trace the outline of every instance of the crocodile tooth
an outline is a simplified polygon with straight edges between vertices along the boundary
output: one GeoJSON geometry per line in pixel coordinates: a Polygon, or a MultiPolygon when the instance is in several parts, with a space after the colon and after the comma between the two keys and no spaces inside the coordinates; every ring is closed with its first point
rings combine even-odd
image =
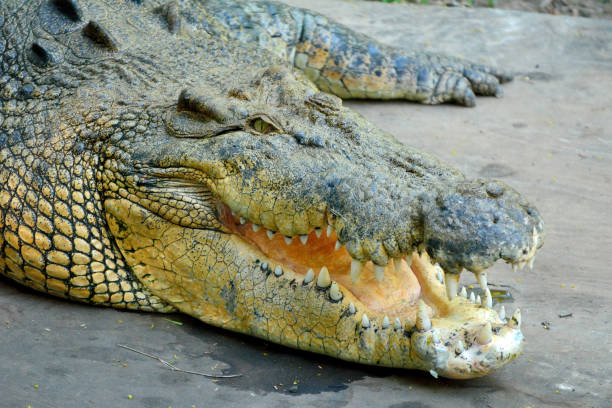
{"type": "Polygon", "coordinates": [[[464,297],[462,298],[467,298],[467,292],[465,286],[463,286],[460,292],[460,296],[464,297]]]}
{"type": "Polygon", "coordinates": [[[500,309],[498,314],[501,321],[505,320],[506,315],[505,311],[505,307],[502,305],[500,309]]]}
{"type": "Polygon", "coordinates": [[[354,285],[355,284],[359,281],[359,279],[363,271],[363,268],[364,264],[357,260],[353,259],[351,260],[350,275],[351,281],[354,285]]]}
{"type": "Polygon", "coordinates": [[[330,298],[335,301],[340,301],[343,297],[342,293],[339,288],[337,283],[332,281],[331,285],[329,295],[330,293],[330,298]]]}
{"type": "Polygon", "coordinates": [[[313,281],[315,276],[313,269],[309,269],[306,274],[304,279],[304,283],[307,284],[313,281]]]}
{"type": "Polygon", "coordinates": [[[395,269],[396,272],[399,273],[401,269],[402,265],[401,266],[402,258],[400,257],[396,258],[394,258],[393,261],[395,269]]]}
{"type": "Polygon", "coordinates": [[[374,272],[376,280],[380,283],[382,283],[384,277],[385,271],[386,266],[383,266],[374,264],[374,272]]]}
{"type": "Polygon", "coordinates": [[[455,351],[460,354],[464,352],[465,350],[462,340],[459,340],[457,343],[455,351]]]}
{"type": "Polygon", "coordinates": [[[438,374],[435,370],[431,369],[433,370],[429,370],[429,373],[436,379],[438,378],[438,374]]]}
{"type": "Polygon", "coordinates": [[[483,271],[481,272],[476,273],[476,276],[480,286],[483,291],[486,291],[488,287],[487,282],[487,273],[483,271]]]}
{"type": "Polygon", "coordinates": [[[518,270],[518,265],[517,263],[513,263],[512,266],[513,273],[514,272],[516,273],[518,270]]]}
{"type": "Polygon", "coordinates": [[[404,258],[406,262],[408,267],[410,267],[412,263],[412,254],[406,254],[408,255],[404,258]]]}
{"type": "Polygon", "coordinates": [[[387,329],[390,325],[390,324],[389,320],[387,316],[384,316],[382,323],[382,329],[387,329]]]}
{"type": "Polygon", "coordinates": [[[427,313],[426,305],[422,299],[419,299],[418,304],[418,308],[416,321],[416,325],[419,330],[429,330],[431,327],[431,322],[427,313]]]}
{"type": "Polygon", "coordinates": [[[284,238],[286,245],[290,245],[292,243],[293,239],[293,237],[290,237],[284,236],[284,238]]]}
{"type": "Polygon", "coordinates": [[[244,224],[246,223],[246,219],[241,216],[240,215],[239,220],[240,224],[244,224]]]}
{"type": "Polygon", "coordinates": [[[315,228],[315,234],[317,238],[320,238],[322,234],[322,230],[319,228],[315,228]]]}
{"type": "Polygon", "coordinates": [[[275,270],[274,271],[275,276],[279,277],[280,276],[283,274],[283,271],[281,267],[280,266],[276,266],[275,270]]]}
{"type": "Polygon", "coordinates": [[[327,225],[326,234],[327,237],[330,237],[333,231],[333,229],[331,225],[327,225]]]}
{"type": "Polygon", "coordinates": [[[521,314],[520,309],[516,309],[512,316],[508,321],[506,325],[512,328],[516,328],[520,329],[521,323],[521,314]]]}
{"type": "Polygon", "coordinates": [[[261,266],[262,270],[267,270],[268,268],[268,264],[267,262],[263,262],[261,266]]]}
{"type": "Polygon", "coordinates": [[[450,300],[454,299],[457,295],[457,291],[459,276],[458,274],[445,273],[445,279],[447,295],[450,300]]]}
{"type": "Polygon", "coordinates": [[[317,286],[321,288],[326,288],[331,285],[331,281],[330,276],[328,270],[325,266],[323,266],[320,271],[317,281],[317,286]]]}
{"type": "Polygon", "coordinates": [[[370,322],[366,314],[364,313],[362,316],[362,322],[361,324],[363,328],[369,328],[370,326],[370,322]]]}
{"type": "Polygon", "coordinates": [[[492,298],[490,290],[487,288],[485,292],[485,306],[489,309],[493,308],[492,307],[492,298]]]}
{"type": "Polygon", "coordinates": [[[305,245],[307,243],[308,239],[308,235],[300,235],[299,238],[302,244],[305,245]]]}
{"type": "Polygon", "coordinates": [[[252,229],[254,232],[258,232],[259,231],[261,227],[258,225],[253,223],[252,225],[252,229]]]}
{"type": "Polygon", "coordinates": [[[474,292],[470,292],[470,294],[469,299],[471,303],[475,303],[475,297],[474,292]]]}
{"type": "Polygon", "coordinates": [[[535,259],[535,255],[529,260],[528,265],[531,271],[533,268],[533,267],[535,259]]]}
{"type": "Polygon", "coordinates": [[[437,330],[434,329],[432,332],[432,340],[434,344],[438,344],[440,342],[440,338],[437,330]]]}
{"type": "Polygon", "coordinates": [[[396,316],[394,323],[394,328],[398,330],[402,328],[402,325],[400,319],[397,317],[396,316]]]}
{"type": "Polygon", "coordinates": [[[524,261],[520,261],[518,264],[520,270],[523,270],[526,264],[526,262],[524,261]]]}
{"type": "Polygon", "coordinates": [[[482,328],[479,332],[476,338],[477,342],[482,345],[484,345],[489,344],[492,340],[492,330],[490,322],[487,322],[482,328]]]}
{"type": "Polygon", "coordinates": [[[443,284],[445,282],[442,270],[438,268],[436,268],[436,276],[439,282],[443,284]]]}
{"type": "Polygon", "coordinates": [[[349,311],[351,314],[355,314],[356,312],[355,306],[353,302],[352,301],[349,305],[349,311]]]}
{"type": "Polygon", "coordinates": [[[233,209],[230,209],[231,214],[233,217],[237,217],[235,216],[237,215],[233,209]]]}
{"type": "Polygon", "coordinates": [[[342,246],[343,245],[339,242],[341,241],[336,241],[335,246],[335,250],[339,250],[342,246]]]}
{"type": "Polygon", "coordinates": [[[475,303],[479,305],[483,304],[482,303],[480,295],[477,295],[475,303]]]}
{"type": "Polygon", "coordinates": [[[266,229],[266,233],[269,239],[272,240],[274,238],[275,232],[274,232],[270,230],[266,229]]]}

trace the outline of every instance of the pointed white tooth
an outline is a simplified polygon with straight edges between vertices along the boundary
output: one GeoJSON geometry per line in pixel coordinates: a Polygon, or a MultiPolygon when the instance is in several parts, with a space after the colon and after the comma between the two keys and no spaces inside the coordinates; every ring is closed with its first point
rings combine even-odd
{"type": "Polygon", "coordinates": [[[358,282],[363,270],[364,263],[354,259],[352,259],[351,262],[350,276],[352,284],[356,284],[358,282]]]}
{"type": "Polygon", "coordinates": [[[470,299],[471,303],[475,303],[475,297],[474,292],[470,292],[469,301],[470,299]]]}
{"type": "Polygon", "coordinates": [[[331,225],[327,225],[326,234],[327,237],[330,237],[333,231],[333,229],[331,225]]]}
{"type": "Polygon", "coordinates": [[[267,262],[263,262],[261,266],[262,271],[263,270],[267,270],[268,268],[268,264],[267,262]]]}
{"type": "Polygon", "coordinates": [[[418,308],[416,321],[416,325],[419,330],[429,330],[431,327],[431,322],[427,313],[427,309],[425,304],[423,300],[419,299],[418,304],[418,308]]]}
{"type": "Polygon", "coordinates": [[[244,224],[246,223],[246,219],[242,217],[240,217],[239,220],[240,220],[240,224],[244,224]]]}
{"type": "Polygon", "coordinates": [[[349,305],[349,311],[351,314],[355,314],[356,312],[355,306],[353,302],[352,301],[349,305]]]}
{"type": "Polygon", "coordinates": [[[465,350],[462,340],[459,340],[457,343],[456,348],[456,352],[460,354],[464,352],[465,350]]]}
{"type": "Polygon", "coordinates": [[[395,329],[399,330],[403,327],[402,326],[400,319],[397,317],[396,316],[394,323],[394,325],[395,329]]]}
{"type": "Polygon", "coordinates": [[[333,301],[338,301],[342,299],[343,297],[342,293],[339,288],[338,284],[336,282],[332,282],[329,293],[330,297],[333,301]]]}
{"type": "Polygon", "coordinates": [[[526,264],[526,262],[524,261],[520,261],[518,264],[520,270],[524,269],[524,268],[526,264]]]}
{"type": "Polygon", "coordinates": [[[433,369],[429,371],[432,376],[436,379],[438,378],[438,373],[434,370],[433,369]]]}
{"type": "Polygon", "coordinates": [[[395,270],[398,274],[400,272],[402,265],[402,258],[400,257],[398,258],[394,258],[393,261],[395,270]]]}
{"type": "Polygon", "coordinates": [[[230,210],[230,211],[233,217],[234,216],[235,218],[236,214],[235,211],[231,209],[230,210]]]}
{"type": "Polygon", "coordinates": [[[319,228],[315,228],[315,234],[317,238],[320,238],[322,234],[322,230],[319,228]]]}
{"type": "Polygon", "coordinates": [[[520,329],[521,323],[521,314],[520,309],[516,309],[512,316],[508,321],[506,325],[512,328],[516,328],[520,329]]]}
{"type": "Polygon", "coordinates": [[[309,269],[306,274],[304,279],[304,283],[307,284],[313,281],[315,277],[315,275],[313,269],[309,269]]]}
{"type": "Polygon", "coordinates": [[[390,324],[389,320],[387,316],[384,316],[382,323],[382,329],[387,329],[390,325],[390,324]]]}
{"type": "Polygon", "coordinates": [[[286,245],[290,245],[292,243],[293,239],[293,237],[290,237],[284,236],[284,238],[286,245]]]}
{"type": "Polygon", "coordinates": [[[362,327],[365,328],[369,328],[370,326],[370,322],[366,314],[364,313],[362,316],[362,327]]]}
{"type": "Polygon", "coordinates": [[[281,267],[280,266],[276,266],[276,269],[275,267],[274,273],[277,277],[282,275],[283,273],[283,271],[281,267]]]}
{"type": "Polygon", "coordinates": [[[304,245],[307,243],[308,239],[308,235],[300,235],[299,238],[303,246],[304,245]]]}
{"type": "Polygon", "coordinates": [[[450,300],[452,300],[456,297],[458,284],[459,276],[458,274],[445,273],[445,278],[447,295],[450,300]]]}
{"type": "Polygon", "coordinates": [[[343,245],[339,242],[341,241],[336,241],[335,246],[335,250],[339,250],[342,246],[343,245]]]}
{"type": "Polygon", "coordinates": [[[483,304],[482,303],[480,295],[477,295],[476,300],[476,302],[475,303],[479,305],[483,304]]]}
{"type": "Polygon", "coordinates": [[[326,288],[331,285],[331,281],[330,276],[328,270],[324,265],[320,270],[319,275],[317,281],[317,286],[321,288],[326,288]]]}
{"type": "Polygon", "coordinates": [[[376,265],[375,263],[374,268],[374,272],[376,280],[380,283],[383,281],[385,272],[386,266],[376,265]]]}
{"type": "Polygon", "coordinates": [[[490,290],[487,288],[485,292],[485,306],[489,309],[493,308],[492,307],[492,298],[490,290]]]}
{"type": "Polygon", "coordinates": [[[491,325],[488,321],[482,328],[479,332],[476,338],[477,342],[482,345],[484,345],[489,344],[492,340],[492,330],[491,325]]]}
{"type": "Polygon", "coordinates": [[[518,264],[516,263],[512,263],[512,269],[514,273],[515,271],[515,274],[518,270],[518,264]]]}
{"type": "Polygon", "coordinates": [[[437,330],[434,329],[432,333],[432,340],[434,344],[438,344],[440,341],[439,335],[437,330]]]}
{"type": "Polygon", "coordinates": [[[505,309],[506,308],[502,305],[500,309],[498,314],[500,319],[500,320],[504,321],[506,316],[505,309]]]}
{"type": "Polygon", "coordinates": [[[275,233],[273,231],[266,229],[266,233],[269,239],[272,240],[274,237],[275,233]]]}
{"type": "Polygon", "coordinates": [[[437,269],[436,274],[436,276],[438,280],[441,284],[443,284],[445,283],[443,271],[439,268],[435,268],[437,269]]]}
{"type": "Polygon", "coordinates": [[[467,292],[465,286],[463,286],[460,292],[460,296],[464,297],[462,298],[467,298],[467,292]]]}
{"type": "Polygon", "coordinates": [[[261,227],[258,225],[253,223],[252,225],[252,229],[254,232],[258,232],[259,231],[261,227]]]}
{"type": "Polygon", "coordinates": [[[534,254],[530,260],[529,259],[528,265],[531,271],[533,268],[533,267],[535,259],[535,255],[534,254]]]}
{"type": "Polygon", "coordinates": [[[476,276],[480,286],[483,291],[486,291],[488,286],[487,285],[487,273],[483,271],[476,273],[476,276]]]}
{"type": "Polygon", "coordinates": [[[404,259],[406,262],[409,268],[411,266],[412,262],[412,253],[410,253],[406,255],[404,259]]]}

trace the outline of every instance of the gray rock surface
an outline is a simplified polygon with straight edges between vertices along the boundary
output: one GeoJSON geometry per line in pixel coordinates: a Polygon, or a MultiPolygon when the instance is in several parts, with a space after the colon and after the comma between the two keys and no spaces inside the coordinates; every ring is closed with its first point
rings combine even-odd
{"type": "Polygon", "coordinates": [[[547,222],[547,243],[536,260],[534,271],[512,272],[507,265],[496,265],[489,275],[491,283],[508,286],[515,300],[505,308],[521,307],[526,344],[523,356],[500,371],[481,379],[466,381],[435,380],[426,373],[366,367],[287,349],[212,328],[186,317],[121,312],[84,306],[42,296],[0,280],[0,407],[218,407],[383,407],[406,408],[445,407],[609,407],[612,396],[612,308],[610,276],[612,257],[612,25],[609,21],[483,9],[448,9],[377,3],[322,0],[287,0],[291,4],[316,9],[386,43],[427,48],[503,66],[520,74],[515,81],[505,86],[505,98],[479,98],[475,109],[452,106],[429,107],[399,102],[348,102],[351,106],[405,142],[439,156],[471,176],[497,177],[512,185],[537,205],[547,222]],[[242,373],[239,379],[217,380],[170,371],[154,360],[117,347],[118,342],[176,362],[177,367],[204,372],[242,373]],[[184,322],[179,326],[165,319],[184,322]]]}

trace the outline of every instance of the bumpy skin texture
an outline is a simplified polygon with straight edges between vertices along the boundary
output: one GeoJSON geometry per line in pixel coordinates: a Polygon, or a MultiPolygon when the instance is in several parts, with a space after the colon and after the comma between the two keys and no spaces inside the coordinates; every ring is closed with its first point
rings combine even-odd
{"type": "MultiPolygon", "coordinates": [[[[472,180],[430,156],[403,145],[342,105],[338,97],[398,98],[429,103],[452,101],[472,106],[476,94],[501,95],[499,83],[511,78],[502,72],[453,59],[384,46],[312,12],[269,2],[216,1],[146,2],[53,0],[4,0],[0,10],[0,274],[49,294],[98,305],[163,312],[179,310],[215,325],[265,338],[282,344],[364,363],[431,370],[450,377],[467,378],[484,374],[515,357],[521,347],[520,315],[506,321],[491,310],[455,297],[445,298],[444,272],[451,281],[465,268],[478,274],[499,259],[515,264],[529,261],[543,242],[543,226],[538,211],[510,187],[496,181],[472,180]],[[322,271],[315,285],[305,265],[284,263],[254,235],[248,235],[241,223],[279,233],[270,242],[282,242],[281,235],[314,241],[327,226],[346,260],[384,266],[393,258],[399,266],[411,260],[426,309],[414,298],[399,308],[397,323],[390,326],[388,317],[347,288],[340,273],[332,284],[322,271]]],[[[333,244],[313,254],[332,257],[333,244]]]]}

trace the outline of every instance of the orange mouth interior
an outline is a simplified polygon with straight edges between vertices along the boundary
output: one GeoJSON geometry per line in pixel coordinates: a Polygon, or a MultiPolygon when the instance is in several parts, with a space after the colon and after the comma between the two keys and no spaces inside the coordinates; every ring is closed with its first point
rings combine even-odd
{"type": "Polygon", "coordinates": [[[421,295],[421,285],[405,260],[399,260],[401,266],[395,267],[393,260],[387,265],[382,283],[376,280],[372,262],[367,262],[364,266],[360,279],[354,284],[350,276],[351,257],[344,246],[336,249],[337,236],[335,230],[327,237],[327,230],[311,231],[305,245],[296,235],[288,245],[283,235],[278,232],[270,239],[265,228],[261,227],[255,231],[251,222],[243,220],[232,214],[228,207],[221,210],[220,218],[223,224],[233,233],[239,236],[285,270],[290,270],[296,274],[305,276],[308,270],[312,268],[316,276],[324,265],[329,271],[331,280],[339,283],[371,310],[382,314],[412,319],[416,318],[416,304],[421,295]]]}

